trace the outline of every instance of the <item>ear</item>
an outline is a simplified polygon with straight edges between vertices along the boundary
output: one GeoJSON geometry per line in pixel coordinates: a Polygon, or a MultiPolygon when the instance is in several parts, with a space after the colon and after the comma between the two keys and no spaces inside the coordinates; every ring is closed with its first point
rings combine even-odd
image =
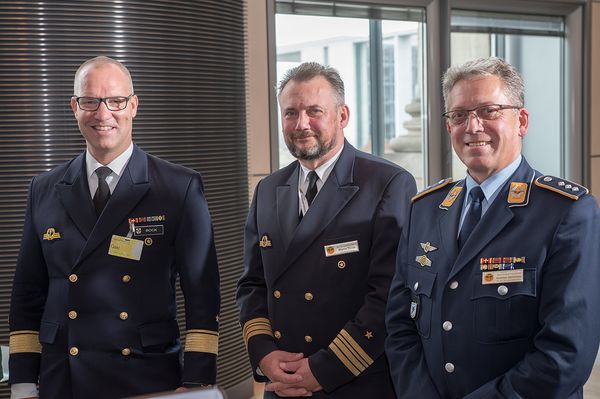
{"type": "Polygon", "coordinates": [[[342,128],[344,128],[348,125],[350,113],[349,108],[347,104],[345,104],[340,107],[340,124],[342,128]]]}
{"type": "Polygon", "coordinates": [[[77,112],[77,102],[75,97],[73,96],[70,101],[70,105],[73,112],[75,115],[77,112]]]}
{"type": "Polygon", "coordinates": [[[445,125],[446,123],[446,129],[448,134],[451,135],[452,131],[452,128],[449,122],[446,118],[443,119],[446,119],[445,125]]]}
{"type": "Polygon", "coordinates": [[[528,112],[526,108],[522,108],[518,110],[519,132],[519,137],[523,137],[527,134],[528,130],[528,112]]]}
{"type": "Polygon", "coordinates": [[[136,118],[134,117],[136,116],[139,102],[137,95],[133,95],[129,101],[130,101],[130,105],[132,108],[131,115],[132,113],[132,118],[136,118]]]}

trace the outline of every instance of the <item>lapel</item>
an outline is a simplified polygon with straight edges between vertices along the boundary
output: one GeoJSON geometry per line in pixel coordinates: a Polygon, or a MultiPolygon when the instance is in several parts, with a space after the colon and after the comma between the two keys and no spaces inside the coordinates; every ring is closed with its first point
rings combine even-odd
{"type": "Polygon", "coordinates": [[[284,248],[288,247],[298,223],[299,208],[298,189],[298,177],[300,165],[296,160],[295,167],[289,167],[291,172],[286,181],[281,185],[277,186],[276,197],[276,210],[280,232],[284,248]]]}
{"type": "Polygon", "coordinates": [[[98,219],[91,233],[74,266],[75,268],[113,232],[118,225],[129,215],[131,211],[139,202],[150,188],[150,184],[148,178],[148,169],[147,154],[134,145],[133,153],[121,177],[104,210],[98,219]]]}
{"type": "Polygon", "coordinates": [[[76,227],[83,236],[87,240],[91,233],[96,222],[96,213],[91,199],[86,171],[85,156],[85,151],[72,161],[68,167],[61,181],[56,183],[55,187],[62,205],[76,227]]]}
{"type": "MultiPolygon", "coordinates": [[[[528,199],[533,179],[535,173],[524,158],[518,168],[502,187],[498,195],[478,224],[476,226],[455,259],[452,269],[447,279],[448,282],[467,265],[472,263],[472,259],[478,255],[506,226],[513,218],[514,214],[511,208],[514,206],[526,206],[528,201],[518,205],[511,205],[507,200],[510,188],[513,182],[523,183],[527,184],[527,192],[524,198],[528,199]]],[[[456,242],[457,228],[454,232],[454,237],[456,242]]]]}
{"type": "MultiPolygon", "coordinates": [[[[343,150],[326,182],[311,205],[308,212],[297,226],[286,249],[286,255],[281,268],[273,278],[277,279],[314,241],[359,190],[358,186],[354,185],[353,173],[356,150],[345,140],[343,150]]],[[[297,206],[297,174],[293,174],[296,176],[295,189],[293,193],[296,197],[297,206]]],[[[288,213],[296,214],[296,212],[290,212],[288,207],[288,213]]]]}

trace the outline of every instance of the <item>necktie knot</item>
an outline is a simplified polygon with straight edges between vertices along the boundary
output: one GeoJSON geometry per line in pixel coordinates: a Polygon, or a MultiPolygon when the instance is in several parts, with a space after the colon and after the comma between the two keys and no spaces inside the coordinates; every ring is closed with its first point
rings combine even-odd
{"type": "Polygon", "coordinates": [[[481,204],[481,203],[485,197],[483,192],[480,186],[477,186],[472,188],[469,194],[469,195],[471,199],[472,203],[476,203],[481,204]]]}
{"type": "Polygon", "coordinates": [[[112,171],[109,167],[103,166],[96,169],[95,172],[97,175],[99,180],[105,180],[112,172],[112,171]]]}
{"type": "Polygon", "coordinates": [[[112,173],[112,171],[109,167],[103,166],[96,169],[95,172],[98,177],[98,186],[93,198],[94,207],[95,207],[97,215],[99,216],[104,208],[110,197],[110,189],[106,181],[106,177],[112,173]]]}
{"type": "Polygon", "coordinates": [[[309,181],[307,190],[306,195],[307,202],[309,206],[310,206],[314,199],[317,194],[317,188],[316,183],[319,177],[315,171],[310,171],[308,174],[308,179],[309,181]]]}

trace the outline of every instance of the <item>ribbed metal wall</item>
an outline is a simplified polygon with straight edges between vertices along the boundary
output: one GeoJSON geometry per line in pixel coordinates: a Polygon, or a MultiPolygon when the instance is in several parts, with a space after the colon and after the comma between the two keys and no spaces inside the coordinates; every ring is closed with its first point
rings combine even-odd
{"type": "MultiPolygon", "coordinates": [[[[201,172],[214,224],[222,281],[222,302],[218,380],[220,385],[228,387],[250,376],[242,340],[240,335],[234,298],[235,283],[241,272],[244,223],[247,209],[247,180],[245,127],[243,2],[239,0],[165,1],[4,1],[0,2],[0,344],[8,343],[8,310],[12,279],[21,236],[28,184],[32,177],[70,159],[84,149],[84,144],[69,106],[74,74],[80,62],[97,55],[108,55],[125,63],[131,71],[136,93],[140,99],[139,111],[134,123],[134,141],[150,153],[201,172]]],[[[8,393],[3,386],[0,396],[8,393]]]]}

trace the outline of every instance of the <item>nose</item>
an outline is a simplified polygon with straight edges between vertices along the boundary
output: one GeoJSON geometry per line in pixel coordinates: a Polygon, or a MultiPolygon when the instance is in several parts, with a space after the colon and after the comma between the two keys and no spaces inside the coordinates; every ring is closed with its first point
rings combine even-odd
{"type": "Polygon", "coordinates": [[[305,130],[309,130],[310,128],[309,118],[306,112],[304,111],[300,111],[298,117],[296,127],[297,132],[298,131],[305,130]]]}
{"type": "Polygon", "coordinates": [[[95,115],[96,119],[104,120],[106,119],[110,119],[112,116],[112,111],[109,110],[105,102],[101,102],[99,105],[99,108],[95,111],[95,115]]]}
{"type": "Polygon", "coordinates": [[[477,115],[475,111],[469,111],[466,122],[465,131],[465,132],[470,133],[475,133],[479,132],[483,130],[483,124],[479,117],[477,115]],[[473,115],[473,120],[471,123],[471,115],[473,115]]]}

